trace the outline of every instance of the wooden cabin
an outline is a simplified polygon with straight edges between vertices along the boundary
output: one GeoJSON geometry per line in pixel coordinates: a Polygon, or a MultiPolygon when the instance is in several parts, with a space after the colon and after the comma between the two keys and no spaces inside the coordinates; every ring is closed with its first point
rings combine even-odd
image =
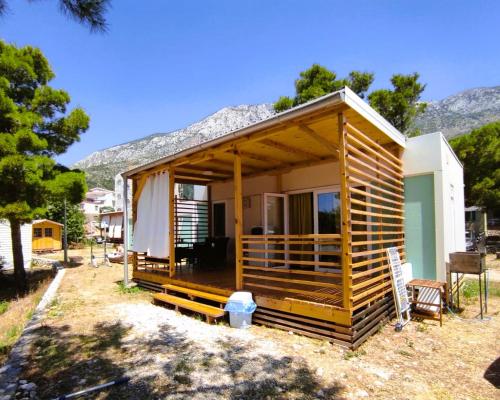
{"type": "Polygon", "coordinates": [[[237,290],[251,291],[258,307],[253,317],[254,322],[328,340],[353,348],[358,346],[394,313],[393,299],[386,248],[396,246],[404,261],[404,190],[401,158],[405,147],[405,137],[348,88],[341,90],[220,137],[124,173],[124,177],[132,180],[133,189],[132,212],[134,235],[133,279],[146,287],[169,291],[157,299],[196,311],[196,304],[223,303],[225,298],[237,290]],[[187,243],[179,240],[179,209],[186,206],[173,194],[176,182],[207,187],[207,197],[202,207],[191,205],[193,214],[206,213],[208,236],[201,242],[187,243]]]}
{"type": "Polygon", "coordinates": [[[62,239],[63,225],[57,222],[46,219],[42,219],[40,220],[34,220],[32,224],[32,250],[35,252],[56,251],[62,249],[62,239]]]}

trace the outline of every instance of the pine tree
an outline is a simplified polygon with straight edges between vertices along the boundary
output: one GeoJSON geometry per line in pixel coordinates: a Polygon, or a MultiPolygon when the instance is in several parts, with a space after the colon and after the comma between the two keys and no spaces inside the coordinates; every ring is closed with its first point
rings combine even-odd
{"type": "Polygon", "coordinates": [[[20,48],[0,41],[0,188],[0,218],[10,221],[15,275],[18,292],[25,292],[27,288],[22,249],[20,228],[21,224],[45,215],[48,198],[67,198],[70,203],[80,202],[86,188],[84,173],[72,172],[56,164],[52,157],[65,152],[70,145],[79,140],[81,134],[88,129],[89,118],[80,107],[68,112],[67,107],[71,99],[65,91],[52,88],[47,84],[55,77],[47,60],[39,49],[28,46],[20,48]]]}

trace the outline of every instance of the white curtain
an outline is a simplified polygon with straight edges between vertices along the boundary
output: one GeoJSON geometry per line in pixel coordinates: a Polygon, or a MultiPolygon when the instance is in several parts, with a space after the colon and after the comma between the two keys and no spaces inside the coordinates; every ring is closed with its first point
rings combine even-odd
{"type": "Polygon", "coordinates": [[[149,256],[164,258],[169,257],[169,220],[168,216],[169,204],[169,174],[165,172],[148,177],[138,201],[136,222],[134,226],[134,236],[133,251],[142,252],[147,252],[149,256]]]}

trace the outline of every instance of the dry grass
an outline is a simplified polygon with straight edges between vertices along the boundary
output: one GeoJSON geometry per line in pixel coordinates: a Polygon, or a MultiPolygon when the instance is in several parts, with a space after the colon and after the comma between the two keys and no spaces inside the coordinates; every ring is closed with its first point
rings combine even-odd
{"type": "Polygon", "coordinates": [[[122,271],[119,265],[94,269],[85,265],[67,270],[56,300],[52,304],[23,377],[38,384],[40,398],[51,398],[125,375],[132,377],[127,386],[116,387],[95,396],[100,399],[142,399],[157,398],[180,399],[311,399],[315,398],[348,399],[368,397],[372,399],[491,399],[498,396],[498,389],[484,377],[489,366],[500,357],[500,297],[490,298],[489,319],[481,321],[476,318],[478,306],[473,297],[460,316],[446,315],[442,329],[436,321],[412,322],[397,334],[390,323],[356,351],[348,351],[328,343],[273,329],[255,326],[248,332],[235,331],[225,326],[209,326],[150,304],[151,298],[149,292],[120,288],[122,271]],[[211,334],[192,337],[183,329],[188,325],[211,334]],[[161,325],[151,318],[156,315],[168,315],[161,325]]]}
{"type": "Polygon", "coordinates": [[[30,283],[31,291],[23,297],[17,297],[14,290],[15,286],[11,272],[7,272],[0,276],[0,366],[5,362],[12,347],[19,337],[26,323],[31,317],[31,316],[52,279],[53,274],[51,268],[45,267],[41,267],[28,272],[28,280],[30,283]]]}

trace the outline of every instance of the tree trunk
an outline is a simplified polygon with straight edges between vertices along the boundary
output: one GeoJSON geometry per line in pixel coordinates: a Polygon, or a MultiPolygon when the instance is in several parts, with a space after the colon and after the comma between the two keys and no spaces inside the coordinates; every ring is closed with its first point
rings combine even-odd
{"type": "Polygon", "coordinates": [[[27,292],[27,288],[26,274],[24,266],[24,260],[22,248],[21,233],[21,225],[19,221],[15,220],[10,220],[11,237],[14,267],[14,272],[17,289],[18,293],[22,294],[27,292]]]}

